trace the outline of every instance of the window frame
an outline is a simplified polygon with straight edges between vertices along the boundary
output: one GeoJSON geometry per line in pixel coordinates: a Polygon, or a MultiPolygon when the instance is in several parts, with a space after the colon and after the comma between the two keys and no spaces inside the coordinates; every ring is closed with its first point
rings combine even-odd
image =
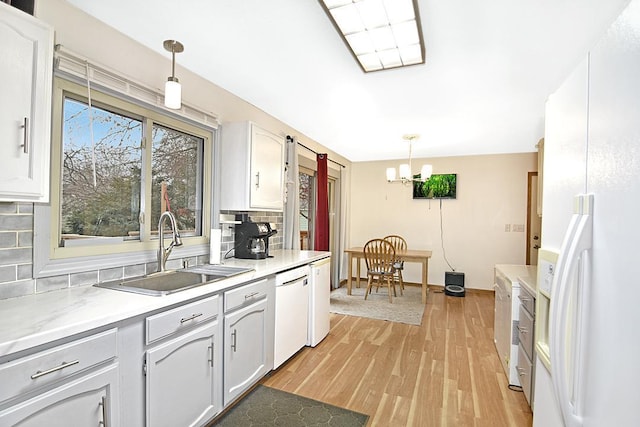
{"type": "MultiPolygon", "coordinates": [[[[158,240],[150,237],[151,223],[147,220],[152,215],[146,210],[151,208],[151,194],[147,191],[140,205],[141,226],[140,240],[119,242],[114,244],[60,247],[62,185],[63,127],[63,107],[65,96],[85,102],[88,98],[88,87],[57,76],[53,82],[52,111],[51,160],[51,201],[49,205],[34,205],[34,253],[33,276],[35,278],[137,264],[155,262],[158,240]]],[[[214,176],[213,175],[216,129],[175,117],[158,108],[98,89],[91,85],[91,100],[96,106],[129,116],[143,119],[143,143],[148,151],[142,155],[143,169],[147,171],[142,178],[141,189],[147,185],[147,178],[151,178],[151,152],[153,144],[151,135],[153,123],[190,134],[203,139],[202,192],[202,236],[183,237],[183,246],[174,249],[172,258],[197,256],[208,253],[209,231],[212,226],[214,176]]]]}

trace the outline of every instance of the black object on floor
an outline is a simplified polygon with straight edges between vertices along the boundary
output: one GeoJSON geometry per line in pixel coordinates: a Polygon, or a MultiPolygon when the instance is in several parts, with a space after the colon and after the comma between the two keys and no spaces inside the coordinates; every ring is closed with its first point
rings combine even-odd
{"type": "Polygon", "coordinates": [[[464,297],[465,293],[464,284],[464,273],[460,272],[445,272],[445,295],[451,296],[464,297]]]}
{"type": "Polygon", "coordinates": [[[254,390],[233,407],[213,425],[222,427],[227,426],[237,427],[278,426],[314,426],[359,427],[366,426],[369,416],[293,394],[261,385],[258,385],[254,390]]]}

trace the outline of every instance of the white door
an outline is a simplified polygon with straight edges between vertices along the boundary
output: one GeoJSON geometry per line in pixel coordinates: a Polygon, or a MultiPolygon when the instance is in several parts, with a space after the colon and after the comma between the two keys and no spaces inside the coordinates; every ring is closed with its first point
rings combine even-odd
{"type": "Polygon", "coordinates": [[[216,321],[205,326],[194,330],[164,344],[155,347],[146,353],[147,360],[146,391],[147,401],[147,425],[152,427],[167,426],[188,426],[199,425],[214,416],[219,410],[216,397],[216,384],[220,381],[215,376],[215,366],[222,361],[215,360],[218,325],[216,321]]]}
{"type": "Polygon", "coordinates": [[[227,405],[259,379],[267,372],[266,322],[267,300],[263,299],[255,303],[226,315],[225,317],[224,370],[224,405],[227,405]]]}
{"type": "Polygon", "coordinates": [[[252,208],[278,209],[283,210],[284,160],[284,139],[261,129],[253,124],[252,129],[250,193],[250,203],[252,208]]]}
{"type": "Polygon", "coordinates": [[[0,412],[0,426],[31,427],[49,426],[54,427],[80,427],[105,425],[111,427],[119,427],[118,382],[118,368],[116,364],[109,367],[64,384],[50,391],[37,396],[21,404],[16,405],[0,412]]]}
{"type": "Polygon", "coordinates": [[[586,390],[581,408],[586,426],[640,426],[640,413],[638,409],[637,386],[640,381],[640,370],[637,357],[640,352],[640,344],[635,333],[630,335],[629,326],[637,324],[640,318],[637,302],[640,298],[640,288],[637,284],[640,273],[638,258],[640,195],[640,61],[640,1],[634,0],[590,53],[589,84],[589,127],[587,192],[594,194],[594,216],[589,305],[586,342],[588,347],[584,355],[586,362],[584,383],[586,390]]]}
{"type": "Polygon", "coordinates": [[[0,3],[0,59],[0,106],[0,150],[3,154],[0,158],[0,200],[21,200],[48,201],[49,151],[50,139],[53,32],[48,26],[16,9],[0,3]]]}

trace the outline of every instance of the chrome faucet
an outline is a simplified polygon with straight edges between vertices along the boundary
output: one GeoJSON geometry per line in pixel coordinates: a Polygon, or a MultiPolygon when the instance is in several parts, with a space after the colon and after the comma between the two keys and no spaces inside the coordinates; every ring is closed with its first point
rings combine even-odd
{"type": "Polygon", "coordinates": [[[166,262],[174,246],[182,246],[182,241],[177,226],[175,217],[170,211],[166,211],[161,214],[158,225],[159,241],[159,248],[157,254],[157,259],[158,267],[157,272],[166,272],[166,262]],[[164,243],[164,220],[169,217],[173,234],[173,239],[169,246],[165,250],[164,243]]]}

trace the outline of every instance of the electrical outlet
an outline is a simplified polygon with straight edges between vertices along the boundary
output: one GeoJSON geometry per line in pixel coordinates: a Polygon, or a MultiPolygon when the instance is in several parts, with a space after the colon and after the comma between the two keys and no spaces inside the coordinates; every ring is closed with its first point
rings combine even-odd
{"type": "Polygon", "coordinates": [[[511,230],[511,225],[509,224],[505,224],[505,230],[503,231],[508,232],[512,231],[511,230]]]}
{"type": "Polygon", "coordinates": [[[524,228],[524,224],[513,224],[512,227],[512,231],[515,232],[524,232],[525,226],[524,228]]]}

